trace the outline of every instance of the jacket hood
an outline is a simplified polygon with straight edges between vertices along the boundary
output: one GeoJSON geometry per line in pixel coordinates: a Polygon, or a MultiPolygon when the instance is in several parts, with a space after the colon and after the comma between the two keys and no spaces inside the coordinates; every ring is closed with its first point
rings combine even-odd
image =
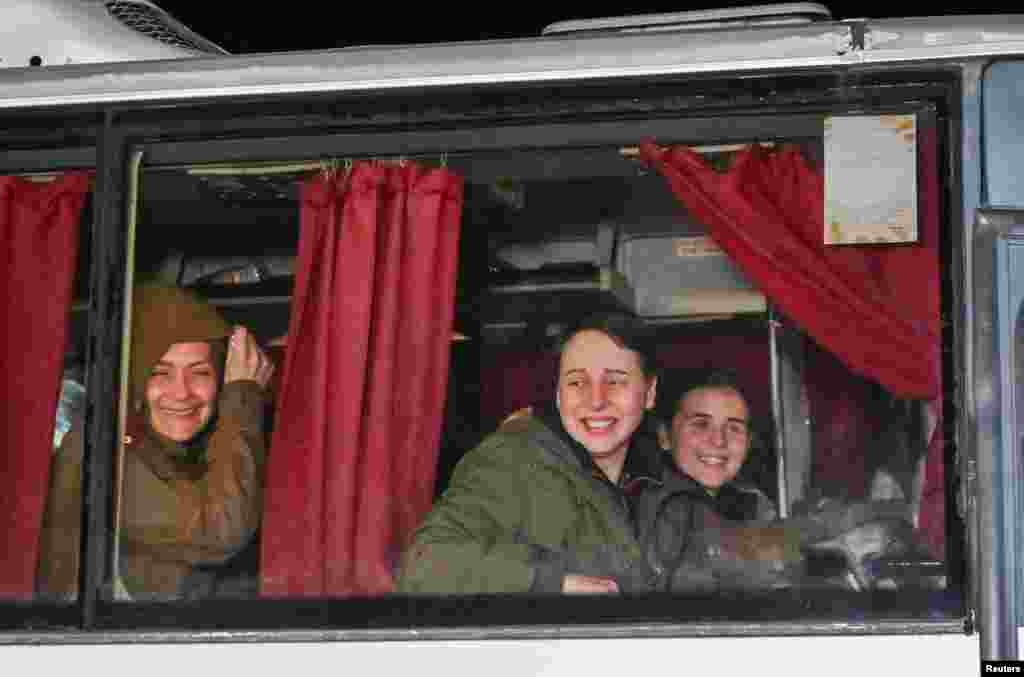
{"type": "Polygon", "coordinates": [[[192,292],[180,288],[153,284],[136,286],[133,293],[132,345],[130,370],[132,398],[136,402],[144,402],[145,383],[153,367],[173,343],[207,341],[227,338],[231,334],[232,328],[211,305],[192,292]]]}
{"type": "MultiPolygon", "coordinates": [[[[664,471],[658,452],[657,440],[648,422],[649,417],[645,415],[641,424],[631,438],[623,468],[623,475],[620,481],[621,487],[631,492],[636,488],[629,486],[635,483],[645,484],[653,482],[659,484],[664,471]]],[[[569,435],[561,421],[561,417],[555,405],[549,402],[532,407],[537,419],[552,432],[571,450],[581,466],[607,481],[606,477],[596,464],[588,450],[569,435]]]]}

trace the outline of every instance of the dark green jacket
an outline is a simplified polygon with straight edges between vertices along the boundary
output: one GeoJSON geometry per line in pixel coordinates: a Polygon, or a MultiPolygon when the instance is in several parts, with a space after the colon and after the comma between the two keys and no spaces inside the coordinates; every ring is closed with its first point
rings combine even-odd
{"type": "Polygon", "coordinates": [[[401,592],[416,594],[537,593],[560,592],[565,574],[580,574],[615,578],[622,592],[645,592],[659,587],[655,575],[642,554],[626,493],[658,475],[648,463],[649,472],[632,471],[648,461],[657,463],[652,444],[634,442],[628,454],[622,489],[610,483],[590,460],[586,451],[567,436],[555,416],[528,416],[507,423],[459,461],[449,487],[420,526],[404,559],[397,586],[401,592]]]}

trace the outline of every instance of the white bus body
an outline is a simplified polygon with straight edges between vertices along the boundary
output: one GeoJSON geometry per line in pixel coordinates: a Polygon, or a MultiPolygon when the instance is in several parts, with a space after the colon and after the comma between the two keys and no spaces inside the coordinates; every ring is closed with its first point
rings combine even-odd
{"type": "MultiPolygon", "coordinates": [[[[999,588],[1010,596],[1001,600],[991,581],[1005,575],[1000,558],[1015,527],[987,518],[1005,500],[989,486],[1001,437],[990,399],[997,370],[986,361],[996,350],[978,347],[993,331],[992,314],[975,296],[978,263],[972,242],[986,222],[981,212],[996,207],[1024,216],[1024,204],[988,204],[982,131],[987,70],[992,63],[1024,63],[1024,15],[938,17],[679,29],[565,32],[513,40],[378,47],[256,55],[230,55],[176,23],[196,48],[174,46],[122,27],[100,2],[0,0],[0,116],[23,117],[38,113],[59,123],[62,115],[118,116],[138,110],[284,102],[344,95],[352,99],[524,87],[567,88],[644,81],[652,84],[711,78],[747,81],[771,74],[778,77],[811,73],[882,73],[937,69],[957,77],[948,171],[957,193],[950,219],[963,230],[955,264],[961,272],[957,376],[961,383],[957,446],[966,452],[968,554],[971,582],[962,632],[909,630],[890,633],[868,619],[833,624],[829,632],[801,632],[783,623],[765,634],[764,628],[718,637],[714,625],[684,633],[673,627],[611,624],[600,629],[550,625],[539,617],[531,628],[471,627],[377,631],[208,631],[34,631],[30,620],[22,629],[0,632],[0,663],[8,674],[81,670],[116,675],[236,670],[251,676],[296,671],[369,669],[381,674],[420,672],[450,675],[621,675],[645,670],[715,674],[779,673],[788,675],[973,674],[982,658],[1004,650],[1017,618],[1016,583],[999,588]]],[[[0,158],[27,173],[48,171],[32,162],[30,149],[5,147],[0,138],[0,158]]],[[[1017,81],[1017,114],[1024,120],[1024,79],[1017,81]]],[[[1024,175],[1024,152],[1005,165],[1024,175]]]]}

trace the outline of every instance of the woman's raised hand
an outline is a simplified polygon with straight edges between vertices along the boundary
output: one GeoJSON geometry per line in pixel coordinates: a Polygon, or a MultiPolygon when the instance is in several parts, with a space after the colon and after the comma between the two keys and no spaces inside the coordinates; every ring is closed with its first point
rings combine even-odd
{"type": "Polygon", "coordinates": [[[241,380],[254,380],[262,387],[266,387],[273,374],[275,365],[268,355],[260,348],[252,334],[244,326],[236,326],[230,338],[225,367],[225,383],[241,380]]]}

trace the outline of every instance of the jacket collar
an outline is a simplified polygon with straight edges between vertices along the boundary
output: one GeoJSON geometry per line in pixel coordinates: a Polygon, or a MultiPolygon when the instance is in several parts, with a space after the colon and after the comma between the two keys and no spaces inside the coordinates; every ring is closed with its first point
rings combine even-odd
{"type": "Polygon", "coordinates": [[[196,481],[206,473],[207,467],[206,454],[210,436],[216,425],[216,412],[203,430],[192,439],[185,443],[179,443],[162,435],[153,428],[149,421],[148,412],[144,409],[140,414],[129,416],[125,432],[124,445],[126,449],[132,449],[156,476],[166,481],[174,479],[184,479],[196,481]]]}
{"type": "Polygon", "coordinates": [[[758,498],[757,494],[734,482],[729,482],[721,486],[716,494],[712,495],[698,482],[680,470],[673,463],[665,462],[665,485],[670,493],[684,493],[708,505],[724,518],[739,521],[748,521],[756,518],[758,510],[758,498]]]}
{"type": "MultiPolygon", "coordinates": [[[[661,479],[666,471],[661,460],[655,435],[651,432],[645,418],[631,440],[617,488],[628,495],[638,493],[648,486],[658,486],[662,484],[661,479]]],[[[589,472],[596,478],[612,485],[602,470],[598,467],[587,449],[570,436],[563,426],[560,415],[553,403],[533,407],[534,416],[566,445],[582,468],[589,472]]]]}

